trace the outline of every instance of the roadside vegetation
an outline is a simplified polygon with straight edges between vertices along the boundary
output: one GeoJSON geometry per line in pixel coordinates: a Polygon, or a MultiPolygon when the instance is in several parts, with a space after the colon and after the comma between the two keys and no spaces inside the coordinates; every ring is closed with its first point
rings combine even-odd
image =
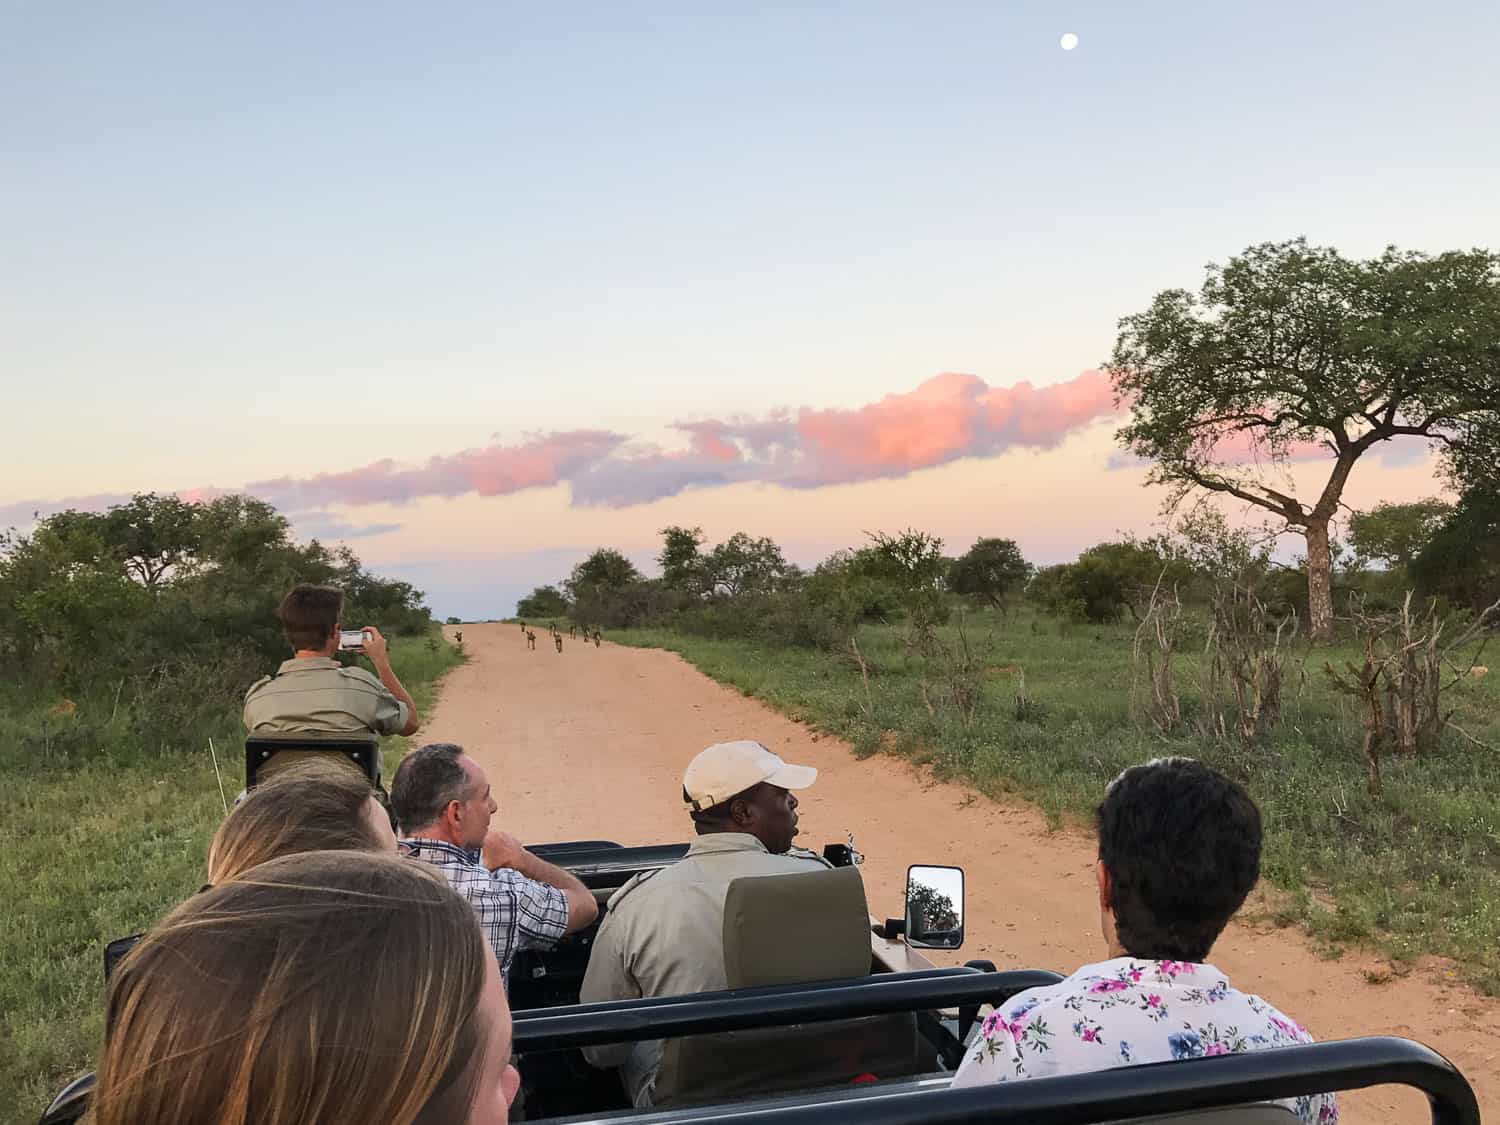
{"type": "Polygon", "coordinates": [[[1171,753],[1202,758],[1247,784],[1267,818],[1266,874],[1277,922],[1303,924],[1332,954],[1351,941],[1385,950],[1399,972],[1421,953],[1446,954],[1477,987],[1500,993],[1500,676],[1489,676],[1490,642],[1500,615],[1500,528],[1478,492],[1457,503],[1383,504],[1354,520],[1348,543],[1337,544],[1335,641],[1315,644],[1304,629],[1306,581],[1298,566],[1278,563],[1255,534],[1203,509],[1159,536],[1099,544],[1073,562],[1035,570],[1008,539],[982,538],[963,556],[946,556],[940,540],[916,530],[876,535],[806,571],[788,565],[774,543],[739,535],[706,551],[695,529],[664,529],[660,579],[643,579],[620,553],[604,549],[579,564],[532,617],[614,622],[612,641],[674,650],[713,677],[813,727],[849,740],[858,752],[899,754],[991,795],[1033,800],[1057,823],[1089,815],[1107,782],[1127,765],[1171,753]]]}
{"type": "MultiPolygon", "coordinates": [[[[1435,752],[1388,767],[1380,796],[1367,790],[1358,711],[1321,679],[1322,661],[1358,660],[1362,651],[1349,643],[1322,650],[1299,646],[1291,657],[1284,723],[1272,735],[1250,743],[1192,732],[1163,737],[1132,706],[1134,625],[1072,622],[1028,606],[1014,611],[966,610],[962,627],[970,645],[985,651],[972,721],[946,708],[931,714],[922,699],[923,661],[909,654],[899,625],[863,625],[855,632],[869,678],[841,653],[741,639],[715,639],[667,629],[630,629],[609,634],[618,643],[664,648],[679,653],[708,675],[818,730],[849,740],[860,756],[883,751],[931,766],[939,776],[970,783],[986,796],[1035,802],[1059,825],[1089,816],[1108,781],[1127,765],[1174,753],[1200,758],[1246,783],[1264,812],[1267,833],[1264,878],[1277,889],[1276,921],[1302,924],[1333,953],[1350,942],[1368,943],[1389,955],[1397,972],[1423,953],[1450,955],[1474,984],[1490,993],[1500,992],[1500,752],[1500,692],[1493,678],[1471,679],[1449,697],[1466,730],[1488,746],[1451,734],[1435,752]]],[[[1180,660],[1184,708],[1199,711],[1204,659],[1196,652],[1180,660]]],[[[937,630],[947,644],[961,644],[956,622],[937,630]]]]}
{"type": "MultiPolygon", "coordinates": [[[[244,781],[240,698],[249,683],[288,656],[272,611],[284,590],[299,580],[339,583],[349,592],[349,619],[377,625],[390,637],[392,662],[423,711],[431,705],[437,680],[462,657],[445,641],[413,588],[369,575],[351,553],[291,541],[285,520],[264,504],[235,497],[196,507],[168,498],[146,496],[104,515],[65,513],[6,543],[0,561],[0,645],[0,822],[7,828],[0,875],[6,901],[0,926],[0,1124],[31,1122],[64,1081],[90,1067],[102,1032],[102,949],[105,942],[143,929],[202,883],[208,841],[244,781]]],[[[393,770],[405,740],[386,740],[386,776],[393,770]]]]}

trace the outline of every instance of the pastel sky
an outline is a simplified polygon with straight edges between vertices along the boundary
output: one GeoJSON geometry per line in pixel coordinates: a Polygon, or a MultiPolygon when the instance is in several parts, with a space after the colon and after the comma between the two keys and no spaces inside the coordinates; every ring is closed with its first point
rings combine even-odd
{"type": "MultiPolygon", "coordinates": [[[[0,526],[149,489],[197,495],[246,487],[288,511],[301,534],[348,540],[377,570],[417,581],[438,613],[492,617],[602,543],[648,562],[667,523],[771,535],[806,564],[876,528],[927,527],[959,550],[984,533],[1014,536],[1034,561],[1056,561],[1123,529],[1148,530],[1162,497],[1114,453],[1111,393],[1098,373],[1121,317],[1253,242],[1302,234],[1350,253],[1500,245],[1499,5],[1479,0],[1409,3],[786,3],[358,4],[40,3],[0,1],[0,406],[0,526]]],[[[1433,493],[1433,468],[1421,448],[1392,448],[1358,469],[1348,499],[1354,506],[1433,493]]]]}

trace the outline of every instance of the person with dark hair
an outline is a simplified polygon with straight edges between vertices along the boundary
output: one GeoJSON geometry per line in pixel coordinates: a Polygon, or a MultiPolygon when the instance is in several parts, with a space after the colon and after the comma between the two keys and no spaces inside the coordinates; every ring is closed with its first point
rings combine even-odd
{"type": "Polygon", "coordinates": [[[456,891],[473,905],[504,978],[517,949],[550,947],[564,935],[584,929],[596,919],[599,907],[592,893],[574,874],[544,861],[522,847],[512,835],[490,828],[497,806],[483,769],[456,744],[435,742],[410,752],[401,761],[392,779],[391,802],[403,835],[401,845],[408,853],[437,868],[456,891]]]}
{"type": "Polygon", "coordinates": [[[337,588],[304,584],[294,587],[282,601],[277,613],[294,657],[282,663],[275,674],[258,680],[245,695],[243,718],[247,730],[256,735],[324,734],[329,736],[412,734],[420,727],[420,717],[412,699],[391,667],[385,639],[374,626],[362,627],[363,644],[352,651],[371,659],[376,675],[357,668],[343,666],[334,658],[339,649],[343,595],[337,588]]]}
{"type": "MultiPolygon", "coordinates": [[[[723,942],[725,901],[731,881],[742,877],[801,873],[830,867],[822,857],[792,846],[798,831],[798,800],[793,791],[810,787],[818,776],[815,768],[790,764],[757,742],[746,740],[710,745],[690,762],[683,778],[682,801],[698,835],[683,858],[670,867],[636,876],[614,894],[593,946],[580,995],[582,1003],[722,990],[728,987],[723,942]]],[[[618,1067],[631,1100],[638,1109],[650,1106],[663,1052],[661,1040],[583,1048],[586,1059],[597,1068],[618,1067]]]]}
{"type": "MultiPolygon", "coordinates": [[[[1102,932],[1110,959],[1081,968],[1062,983],[1021,992],[984,1020],[952,1082],[957,1087],[1311,1043],[1313,1039],[1300,1025],[1257,996],[1239,992],[1207,960],[1215,941],[1253,888],[1259,876],[1263,824],[1256,804],[1241,786],[1205,765],[1186,758],[1165,758],[1125,770],[1109,786],[1096,812],[1099,857],[1096,867],[1102,932]]],[[[1335,1098],[1331,1094],[1298,1098],[1287,1103],[1306,1125],[1330,1125],[1338,1120],[1335,1098]]]]}

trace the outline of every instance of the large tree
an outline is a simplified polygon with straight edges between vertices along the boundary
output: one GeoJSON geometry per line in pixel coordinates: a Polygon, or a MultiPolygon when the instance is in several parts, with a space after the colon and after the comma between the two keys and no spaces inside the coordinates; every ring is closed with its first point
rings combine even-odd
{"type": "Polygon", "coordinates": [[[954,592],[994,606],[1000,606],[1011,593],[1020,590],[1033,572],[1014,540],[999,538],[980,538],[965,554],[952,562],[947,571],[948,588],[954,592]]]}
{"type": "Polygon", "coordinates": [[[568,614],[570,607],[566,597],[552,584],[534,588],[531,594],[520,599],[517,604],[517,616],[523,620],[562,617],[568,614]]]}
{"type": "Polygon", "coordinates": [[[656,560],[662,569],[662,584],[669,589],[679,590],[698,594],[702,588],[704,559],[699,550],[705,539],[701,527],[686,528],[674,525],[661,530],[663,550],[656,560]]]}
{"type": "Polygon", "coordinates": [[[794,571],[777,544],[768,537],[754,538],[743,532],[736,532],[729,539],[713,548],[701,562],[702,583],[710,594],[730,598],[752,593],[767,593],[794,571]]]}
{"type": "Polygon", "coordinates": [[[1154,466],[1150,481],[1172,486],[1174,502],[1197,490],[1227,494],[1270,513],[1306,538],[1311,635],[1326,640],[1332,633],[1330,526],[1355,463],[1374,445],[1399,437],[1421,438],[1442,447],[1451,462],[1494,459],[1495,449],[1480,449],[1500,427],[1500,255],[1482,250],[1448,252],[1436,256],[1390,249],[1376,259],[1356,261],[1299,240],[1254,246],[1222,266],[1212,264],[1198,296],[1181,289],[1160,292],[1146,311],[1123,319],[1108,371],[1131,417],[1116,439],[1154,466]],[[1291,460],[1327,458],[1327,476],[1314,495],[1298,498],[1286,469],[1291,460]]]}
{"type": "Polygon", "coordinates": [[[600,547],[582,561],[575,565],[569,577],[563,584],[566,594],[575,602],[606,596],[642,581],[642,575],[632,562],[618,550],[600,547]]]}

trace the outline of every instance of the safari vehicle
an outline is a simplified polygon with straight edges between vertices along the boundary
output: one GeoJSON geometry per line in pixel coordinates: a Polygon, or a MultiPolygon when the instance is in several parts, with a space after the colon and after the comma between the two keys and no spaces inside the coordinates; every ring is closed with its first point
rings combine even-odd
{"type": "MultiPolygon", "coordinates": [[[[665,1106],[846,1083],[866,1074],[886,1078],[952,1070],[962,1056],[962,1036],[984,1002],[1060,978],[1051,973],[995,974],[989,963],[938,969],[920,952],[926,948],[956,949],[962,942],[963,884],[960,868],[928,866],[909,868],[905,917],[876,924],[870,916],[852,842],[823,849],[833,870],[735,880],[726,896],[724,931],[727,992],[581,1005],[578,1000],[597,924],[548,950],[519,952],[511,965],[509,993],[517,1031],[527,1119],[629,1109],[618,1074],[589,1066],[580,1048],[634,1037],[614,1033],[644,1026],[652,1033],[637,1037],[666,1040],[654,1101],[665,1106]],[[823,1012],[832,1003],[841,1017],[830,1023],[799,1020],[799,1012],[823,1012]]],[[[604,905],[630,877],[675,863],[687,852],[687,843],[627,848],[606,840],[534,847],[537,855],[574,872],[604,905]]]]}
{"type": "MultiPolygon", "coordinates": [[[[874,924],[869,915],[851,841],[824,849],[833,870],[735,881],[726,900],[724,937],[729,990],[709,993],[580,1005],[579,992],[598,924],[545,951],[522,951],[512,964],[509,988],[522,1089],[522,1119],[578,1123],[628,1120],[639,1125],[684,1125],[728,1119],[746,1125],[850,1121],[866,1125],[914,1125],[918,1122],[1090,1122],[1163,1117],[1215,1125],[1296,1125],[1289,1110],[1255,1103],[1309,1093],[1391,1083],[1413,1085],[1428,1094],[1434,1123],[1479,1125],[1477,1104],[1469,1084],[1450,1064],[1420,1044],[1394,1039],[1364,1039],[961,1090],[947,1088],[967,1035],[985,1010],[1024,990],[1061,979],[1041,969],[1000,972],[986,961],[939,969],[921,951],[955,948],[963,941],[963,883],[958,868],[909,868],[904,917],[874,924]],[[617,1074],[589,1066],[581,1051],[589,1045],[664,1039],[663,1062],[651,1111],[632,1110],[617,1074]]],[[[623,847],[608,840],[533,846],[534,853],[577,874],[603,904],[631,877],[676,863],[687,844],[623,847]]],[[[60,1125],[80,1119],[93,1084],[89,1074],[64,1090],[42,1116],[42,1125],[60,1125]]]]}

